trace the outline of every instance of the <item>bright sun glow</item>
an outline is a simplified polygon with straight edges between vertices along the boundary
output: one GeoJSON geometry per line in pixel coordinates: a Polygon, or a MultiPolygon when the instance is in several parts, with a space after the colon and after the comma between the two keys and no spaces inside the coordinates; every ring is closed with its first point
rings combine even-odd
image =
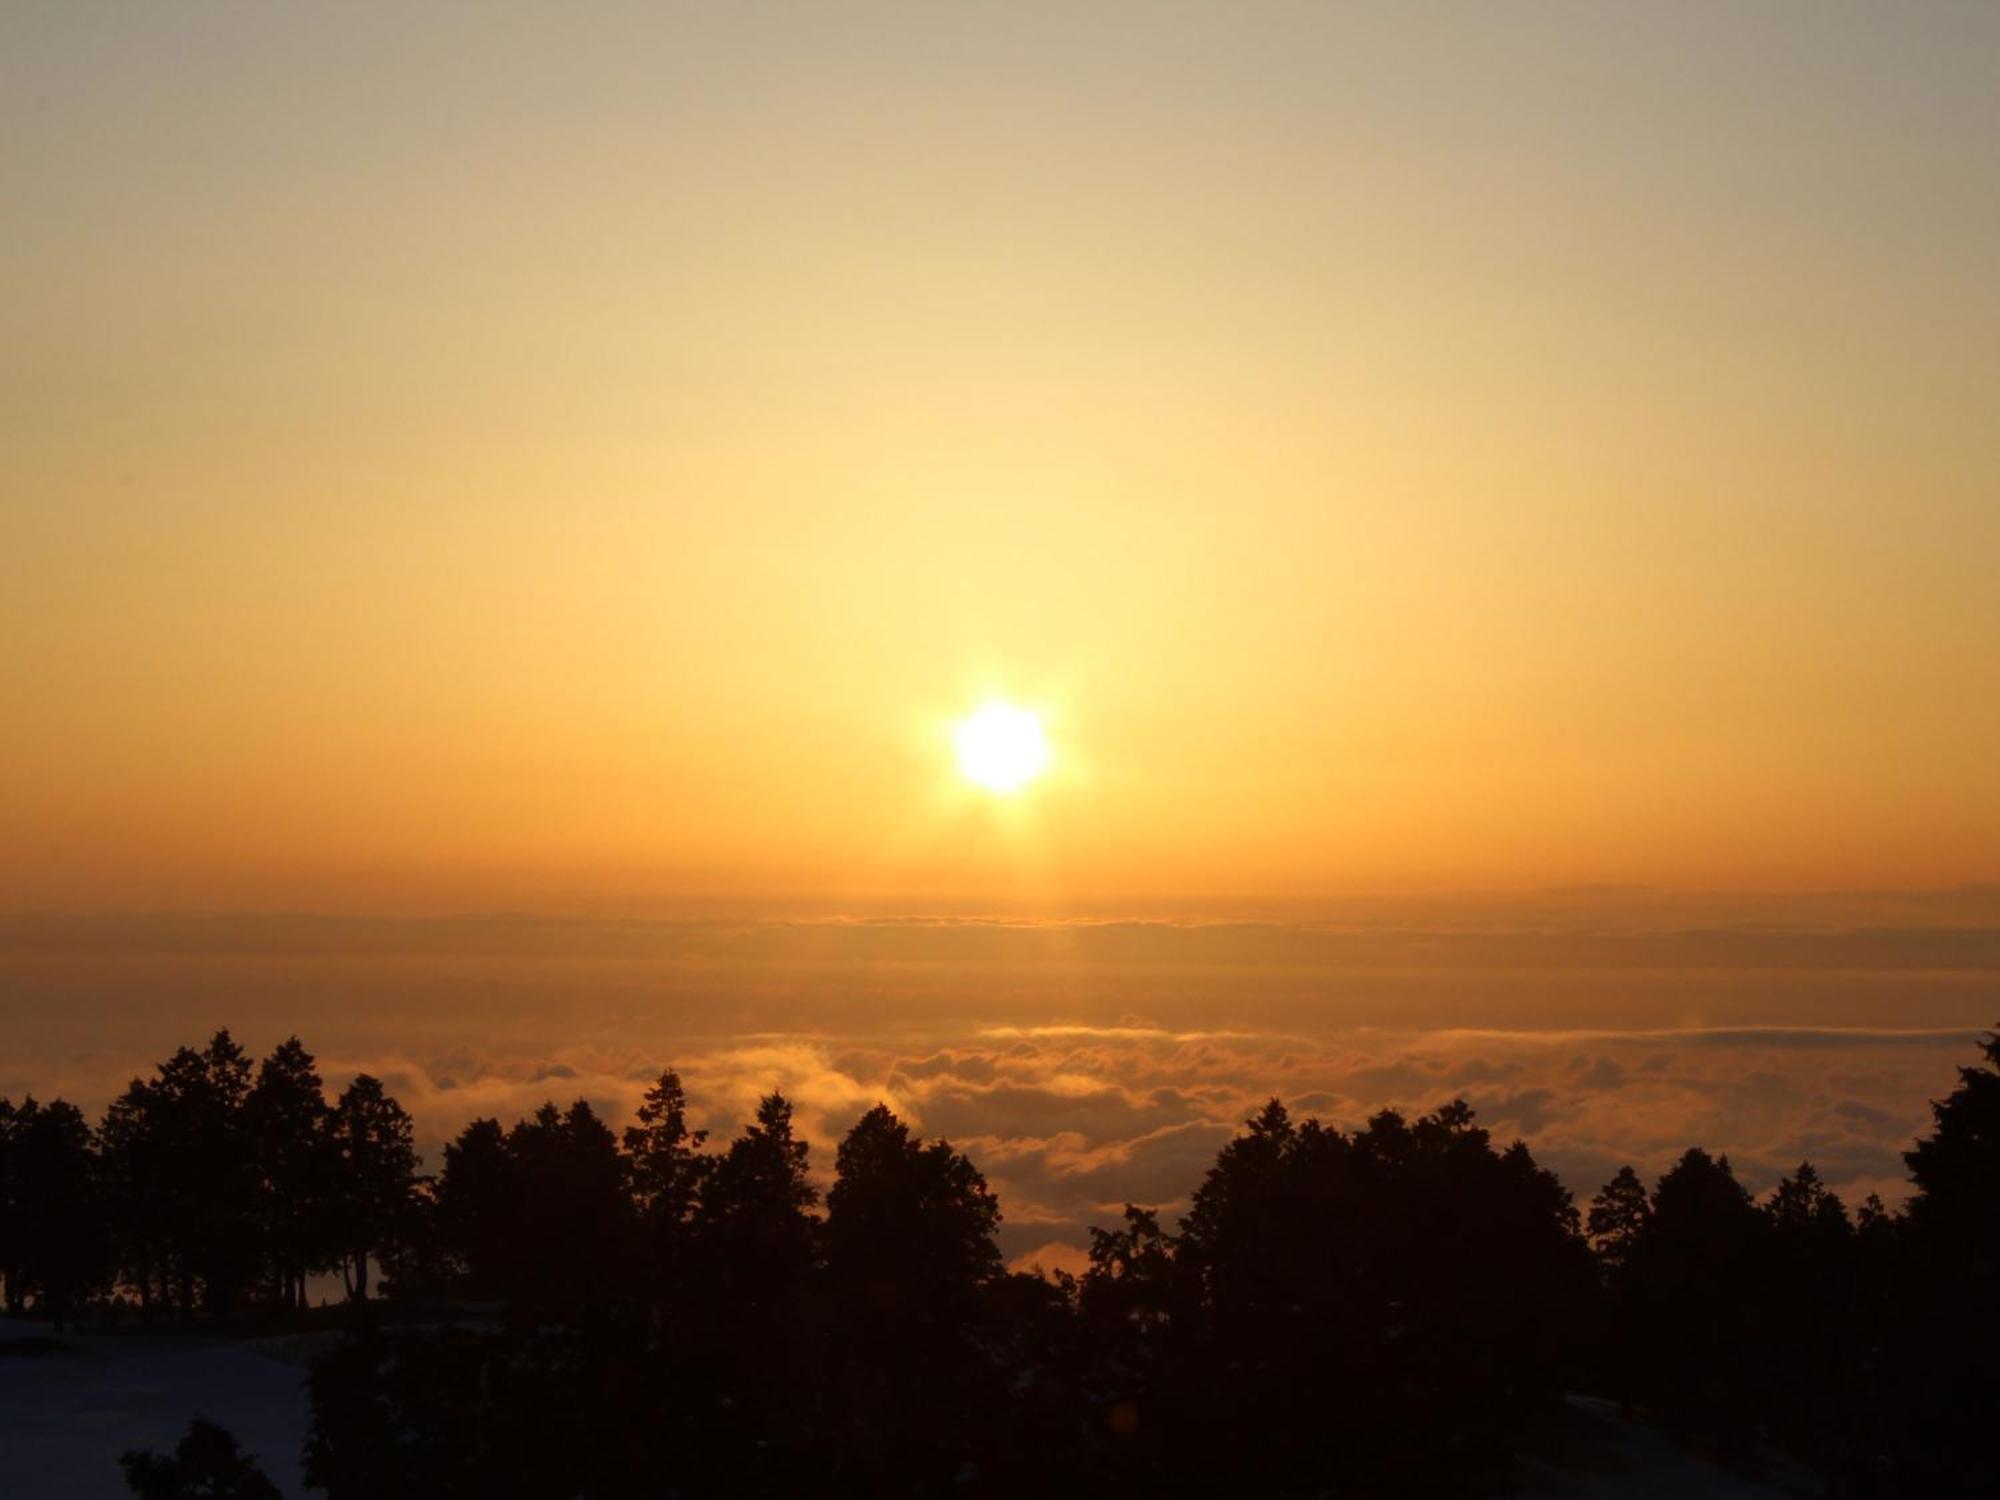
{"type": "Polygon", "coordinates": [[[1014,792],[1036,777],[1046,767],[1050,752],[1038,715],[1007,703],[991,703],[979,709],[955,728],[954,741],[961,771],[968,779],[995,792],[1014,792]]]}

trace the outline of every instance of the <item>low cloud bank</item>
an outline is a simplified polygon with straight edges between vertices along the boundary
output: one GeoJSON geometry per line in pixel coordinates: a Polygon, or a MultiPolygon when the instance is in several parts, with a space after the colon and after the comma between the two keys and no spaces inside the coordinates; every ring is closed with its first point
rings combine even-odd
{"type": "Polygon", "coordinates": [[[601,1042],[528,1057],[457,1047],[424,1059],[401,1052],[321,1058],[330,1080],[373,1071],[417,1114],[432,1160],[442,1140],[480,1114],[512,1120],[545,1099],[587,1098],[605,1116],[623,1123],[660,1067],[673,1065],[687,1083],[697,1121],[720,1143],[743,1126],[763,1093],[778,1088],[794,1100],[819,1173],[830,1171],[834,1144],[859,1115],[878,1101],[971,1154],[1000,1194],[1006,1215],[1002,1246],[1017,1263],[1074,1266],[1093,1224],[1113,1224],[1126,1201],[1178,1211],[1220,1147],[1267,1097],[1282,1097],[1299,1113],[1351,1128],[1384,1107],[1415,1114],[1463,1096],[1500,1140],[1521,1137],[1584,1200],[1626,1161],[1652,1177],[1691,1143],[1728,1154],[1747,1186],[1761,1192],[1807,1157],[1853,1203],[1871,1191],[1897,1203],[1908,1189],[1900,1154],[1928,1124],[1928,1100],[1948,1092],[1977,1039],[1974,1029],[1738,1028],[1559,1032],[1346,1030],[1317,1035],[1082,1025],[987,1028],[910,1043],[908,1036],[764,1035],[659,1057],[601,1042]]]}
{"type": "Polygon", "coordinates": [[[619,1126],[663,1066],[681,1071],[701,1123],[724,1142],[774,1087],[792,1097],[821,1171],[841,1133],[878,1100],[973,1155],[1002,1197],[1009,1257],[1072,1265],[1092,1224],[1112,1224],[1127,1200],[1175,1212],[1227,1138],[1267,1097],[1348,1128],[1385,1106],[1418,1113],[1461,1095],[1501,1140],[1520,1136],[1585,1200],[1625,1161],[1655,1175],[1688,1144],[1727,1154],[1753,1191],[1809,1158],[1849,1200],[1907,1192],[1900,1158],[2000,1010],[2000,890],[1747,900],[1586,891],[1486,903],[1375,903],[1295,921],[1058,921],[918,917],[561,921],[503,917],[416,921],[301,917],[0,917],[0,991],[10,999],[10,1030],[0,1049],[0,1094],[65,1095],[95,1114],[129,1078],[223,1024],[257,1054],[295,1032],[317,1053],[331,1087],[372,1071],[414,1112],[432,1166],[445,1140],[479,1115],[511,1121],[546,1099],[586,1099],[619,1126]]]}

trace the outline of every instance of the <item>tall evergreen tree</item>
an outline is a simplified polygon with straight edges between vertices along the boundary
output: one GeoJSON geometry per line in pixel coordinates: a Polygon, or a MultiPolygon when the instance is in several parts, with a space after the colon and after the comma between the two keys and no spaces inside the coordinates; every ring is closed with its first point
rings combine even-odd
{"type": "Polygon", "coordinates": [[[1828,1189],[1809,1160],[1780,1181],[1759,1209],[1769,1228],[1758,1273],[1757,1341],[1748,1362],[1759,1365],[1766,1385],[1760,1402],[1768,1429],[1797,1448],[1825,1459],[1826,1466],[1852,1470],[1860,1465],[1853,1438],[1868,1415],[1858,1377],[1862,1312],[1858,1299],[1858,1260],[1853,1226],[1839,1197],[1828,1189]]]}
{"type": "Polygon", "coordinates": [[[1994,1378],[1989,1340],[1968,1328],[1968,1313],[2000,1306],[2000,1034],[1989,1033],[1980,1040],[1981,1063],[1959,1069],[1959,1087],[1932,1106],[1934,1129],[1904,1156],[1917,1190],[1907,1208],[1896,1296],[1896,1316],[1888,1331],[1888,1361],[1898,1372],[1895,1385],[1881,1394],[1895,1412],[1894,1460],[1907,1493],[1946,1496],[1990,1495],[1993,1481],[1990,1433],[2000,1429],[2000,1384],[1994,1378]]]}
{"type": "Polygon", "coordinates": [[[1983,1064],[1959,1068],[1959,1086],[1945,1099],[1931,1104],[1935,1128],[1904,1157],[1918,1190],[1908,1209],[1913,1224],[1941,1250],[1964,1262],[1982,1262],[2000,1277],[2000,1033],[1990,1033],[1980,1041],[1983,1064]]]}
{"type": "Polygon", "coordinates": [[[144,1080],[134,1079],[107,1109],[99,1127],[100,1171],[110,1215],[110,1250],[118,1279],[138,1295],[142,1316],[150,1317],[157,1308],[172,1305],[175,1254],[165,1208],[172,1188],[159,1171],[167,1156],[156,1090],[144,1080]]]}
{"type": "Polygon", "coordinates": [[[444,1150],[443,1169],[438,1182],[436,1213],[439,1235],[457,1291],[474,1299],[498,1299],[511,1295],[519,1253],[513,1230],[520,1211],[520,1175],[498,1120],[483,1118],[472,1121],[444,1150]]]}
{"type": "Polygon", "coordinates": [[[326,1130],[334,1155],[336,1185],[330,1199],[340,1247],[343,1276],[354,1301],[367,1300],[371,1258],[378,1257],[407,1226],[413,1207],[418,1159],[414,1149],[412,1119],[373,1076],[363,1073],[342,1093],[328,1117],[326,1130]]]}
{"type": "Polygon", "coordinates": [[[689,1240],[704,1184],[715,1162],[701,1152],[707,1132],[688,1128],[686,1095],[677,1073],[664,1071],[645,1095],[637,1112],[639,1124],[626,1129],[623,1140],[631,1189],[638,1214],[642,1276],[656,1303],[672,1296],[687,1269],[689,1240]]]}
{"type": "Polygon", "coordinates": [[[1842,1240],[1853,1228],[1842,1200],[1827,1188],[1811,1162],[1802,1163],[1791,1176],[1782,1179],[1761,1209],[1773,1228],[1780,1235],[1808,1240],[1821,1239],[1842,1240]]]}
{"type": "Polygon", "coordinates": [[[1628,1163],[1600,1189],[1589,1210],[1587,1227],[1595,1252],[1604,1266],[1614,1271],[1625,1264],[1634,1245],[1643,1237],[1651,1216],[1650,1199],[1636,1171],[1628,1163]]]}
{"type": "Polygon", "coordinates": [[[260,1199],[260,1218],[275,1304],[283,1308],[304,1308],[308,1273],[335,1262],[341,1247],[330,1243],[338,1229],[330,1194],[337,1174],[336,1145],[328,1128],[324,1086],[313,1059],[295,1035],[279,1045],[261,1064],[244,1105],[260,1199]]]}
{"type": "Polygon", "coordinates": [[[253,1155],[243,1113],[250,1085],[250,1060],[224,1029],[199,1051],[183,1047],[158,1066],[152,1080],[136,1080],[110,1107],[100,1133],[117,1222],[116,1239],[122,1272],[149,1306],[158,1301],[189,1313],[199,1306],[219,1316],[229,1311],[257,1270],[263,1246],[258,1229],[258,1195],[253,1155]]]}
{"type": "Polygon", "coordinates": [[[883,1104],[864,1114],[838,1147],[835,1183],[828,1195],[825,1240],[828,1270],[836,1288],[863,1304],[884,1303],[904,1314],[941,1323],[962,1321],[979,1288],[999,1274],[1002,1265],[993,1237],[1000,1220],[1000,1205],[973,1164],[943,1141],[922,1142],[883,1104]]]}
{"type": "Polygon", "coordinates": [[[783,1298],[805,1273],[813,1258],[814,1220],[809,1216],[819,1197],[808,1178],[808,1144],[794,1135],[791,1103],[775,1091],[760,1102],[755,1119],[716,1164],[703,1199],[703,1226],[710,1273],[727,1281],[740,1301],[767,1306],[783,1298]]]}
{"type": "Polygon", "coordinates": [[[42,1106],[29,1096],[14,1113],[8,1129],[8,1238],[12,1246],[8,1293],[11,1306],[31,1299],[38,1314],[61,1324],[107,1282],[111,1268],[93,1133],[77,1107],[59,1099],[42,1106]]]}
{"type": "Polygon", "coordinates": [[[991,1388],[994,1372],[973,1339],[981,1297],[1000,1279],[1002,1264],[993,1237],[1000,1218],[999,1204],[973,1163],[942,1141],[922,1142],[884,1105],[866,1112],[840,1143],[824,1227],[825,1285],[833,1305],[832,1356],[838,1370],[838,1407],[870,1489],[887,1493],[935,1492],[960,1464],[1001,1403],[991,1388]]]}
{"type": "Polygon", "coordinates": [[[1691,1147],[1657,1183],[1646,1228],[1627,1256],[1625,1275],[1630,1321],[1623,1339],[1636,1387],[1678,1423],[1724,1445],[1741,1447],[1753,1434],[1755,1391],[1760,1376],[1743,1352],[1758,1345],[1759,1279],[1766,1223],[1734,1175],[1727,1159],[1691,1147]]]}
{"type": "Polygon", "coordinates": [[[629,1286],[634,1216],[616,1138],[587,1101],[578,1098],[565,1112],[546,1102],[531,1119],[517,1123],[505,1139],[520,1194],[513,1232],[515,1276],[511,1294],[521,1310],[542,1316],[621,1298],[629,1286]]]}

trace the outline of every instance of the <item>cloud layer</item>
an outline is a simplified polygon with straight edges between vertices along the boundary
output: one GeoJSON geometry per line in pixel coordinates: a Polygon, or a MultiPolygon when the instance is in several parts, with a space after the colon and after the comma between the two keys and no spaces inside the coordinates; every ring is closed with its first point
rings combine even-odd
{"type": "Polygon", "coordinates": [[[841,1133],[878,1100],[973,1156],[1000,1194],[1006,1215],[1002,1246],[1016,1261],[1074,1266],[1092,1224],[1112,1223],[1126,1201],[1175,1211],[1242,1120],[1275,1094],[1299,1112],[1350,1128],[1384,1107],[1415,1113],[1463,1096],[1500,1140],[1522,1137],[1584,1200],[1626,1161],[1652,1177],[1691,1143],[1728,1154],[1747,1185],[1760,1192],[1807,1157],[1853,1201],[1871,1191],[1897,1202],[1907,1189],[1900,1153],[1928,1123],[1927,1100],[1947,1092],[1976,1039],[1970,1030],[1751,1028],[1558,1032],[1341,1030],[1310,1036],[1231,1029],[1213,1033],[1077,1024],[1041,1027],[994,1026],[911,1044],[908,1036],[773,1034],[730,1039],[659,1058],[599,1043],[516,1057],[459,1046],[422,1059],[402,1052],[322,1058],[330,1078],[375,1071],[416,1112],[431,1147],[479,1114],[514,1119],[545,1098],[583,1098],[621,1122],[661,1066],[674,1065],[687,1083],[699,1122],[721,1142],[743,1126],[761,1094],[777,1088],[792,1098],[822,1174],[841,1133]]]}
{"type": "Polygon", "coordinates": [[[1907,908],[1866,907],[1867,926],[1814,925],[1805,909],[1737,915],[1570,897],[1469,927],[1409,913],[1331,924],[1032,923],[955,920],[619,923],[488,920],[362,924],[313,918],[0,921],[0,982],[12,1004],[0,1093],[64,1094],[93,1111],[174,1047],[226,1024],[257,1053],[296,1032],[316,1051],[331,1085],[372,1071],[415,1113],[427,1157],[469,1120],[584,1097],[619,1125],[663,1066],[681,1071],[700,1122],[725,1141],[774,1087],[792,1097],[822,1172],[841,1133],[878,1100],[974,1156],[1002,1197],[1009,1257],[1073,1265],[1092,1225],[1113,1222],[1125,1202],[1177,1209],[1229,1135],[1269,1096],[1347,1128],[1386,1106],[1416,1113],[1462,1095],[1500,1139],[1522,1137],[1584,1200],[1625,1161],[1655,1175],[1690,1143],[1729,1154],[1746,1183],[1760,1192],[1806,1157],[1849,1197],[1906,1192],[1901,1156],[2000,1007],[2000,946],[1988,892],[1907,908]]]}

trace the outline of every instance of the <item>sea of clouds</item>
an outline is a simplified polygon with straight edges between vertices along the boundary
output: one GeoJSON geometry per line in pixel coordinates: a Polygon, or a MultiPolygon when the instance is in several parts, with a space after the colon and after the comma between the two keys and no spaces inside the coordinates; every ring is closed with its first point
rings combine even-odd
{"type": "Polygon", "coordinates": [[[515,1119],[545,1100],[587,1099],[616,1126],[665,1066],[687,1082],[697,1122],[725,1141],[773,1088],[792,1098],[822,1174],[841,1133],[878,1100],[975,1158],[1004,1204],[1003,1249],[1016,1264],[1075,1268],[1092,1224],[1111,1224],[1128,1201],[1175,1211],[1240,1122],[1269,1098],[1346,1128],[1387,1107],[1415,1114],[1462,1096],[1501,1141],[1521,1137],[1584,1200],[1626,1161],[1654,1176],[1691,1143],[1725,1153],[1754,1191],[1808,1159],[1850,1200],[1907,1193],[1902,1155],[2000,1010],[2000,899],[1963,892],[1768,909],[1590,897],[1499,908],[1343,913],[1338,921],[1085,921],[844,918],[636,920],[19,917],[0,919],[0,979],[10,1026],[0,1048],[0,1094],[66,1095],[93,1111],[174,1047],[224,1025],[255,1052],[298,1033],[336,1088],[361,1070],[377,1074],[414,1114],[428,1161],[471,1118],[515,1119]]]}

